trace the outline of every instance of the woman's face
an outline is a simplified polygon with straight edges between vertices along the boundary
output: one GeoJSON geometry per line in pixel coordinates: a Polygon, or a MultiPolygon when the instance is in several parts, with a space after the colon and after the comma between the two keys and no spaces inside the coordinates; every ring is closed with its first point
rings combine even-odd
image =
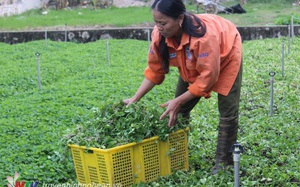
{"type": "Polygon", "coordinates": [[[181,16],[177,19],[172,19],[174,18],[165,15],[156,10],[153,10],[152,12],[154,21],[161,35],[167,38],[171,37],[176,36],[181,27],[179,26],[181,25],[183,20],[183,16],[181,16]]]}

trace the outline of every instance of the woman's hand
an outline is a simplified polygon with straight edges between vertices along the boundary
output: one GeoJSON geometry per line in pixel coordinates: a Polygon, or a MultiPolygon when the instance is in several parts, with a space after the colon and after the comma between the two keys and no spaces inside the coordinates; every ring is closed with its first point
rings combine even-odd
{"type": "Polygon", "coordinates": [[[131,98],[130,98],[123,100],[123,101],[126,106],[127,107],[132,104],[136,102],[137,102],[135,98],[133,97],[131,98]]]}
{"type": "Polygon", "coordinates": [[[174,125],[177,119],[178,114],[182,104],[180,103],[178,99],[172,99],[174,100],[169,100],[169,101],[165,103],[160,105],[162,107],[167,107],[167,108],[164,113],[160,116],[160,119],[162,119],[167,115],[169,115],[169,119],[168,126],[170,127],[174,125]]]}
{"type": "Polygon", "coordinates": [[[174,125],[177,119],[178,114],[180,109],[181,109],[181,106],[190,100],[196,97],[189,92],[190,91],[186,91],[185,93],[181,95],[174,99],[170,100],[169,101],[165,103],[160,105],[162,107],[167,107],[166,111],[160,116],[160,119],[162,119],[167,115],[169,115],[169,119],[168,126],[170,127],[174,125]]]}
{"type": "Polygon", "coordinates": [[[133,103],[137,102],[147,93],[155,86],[155,84],[151,82],[151,81],[146,78],[145,77],[142,83],[139,88],[135,94],[132,98],[126,99],[123,101],[126,105],[127,106],[128,106],[133,103]]]}

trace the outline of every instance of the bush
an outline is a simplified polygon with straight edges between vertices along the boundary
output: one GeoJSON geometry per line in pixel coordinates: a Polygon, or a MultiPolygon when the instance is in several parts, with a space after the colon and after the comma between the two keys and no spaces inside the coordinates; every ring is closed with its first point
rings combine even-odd
{"type": "Polygon", "coordinates": [[[300,24],[300,14],[297,14],[295,13],[291,15],[286,16],[286,15],[278,17],[274,20],[274,23],[277,25],[287,25],[291,24],[291,17],[292,15],[294,16],[293,23],[294,24],[300,24]]]}

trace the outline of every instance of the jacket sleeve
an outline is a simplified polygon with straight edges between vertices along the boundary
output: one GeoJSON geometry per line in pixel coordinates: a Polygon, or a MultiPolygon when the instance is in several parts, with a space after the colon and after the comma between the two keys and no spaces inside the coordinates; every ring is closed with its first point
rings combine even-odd
{"type": "Polygon", "coordinates": [[[198,40],[194,44],[194,49],[193,53],[197,59],[196,66],[196,70],[197,70],[199,74],[195,81],[188,87],[188,89],[194,96],[209,98],[212,90],[218,79],[220,72],[220,48],[219,43],[217,37],[213,36],[207,36],[198,40]]]}
{"type": "Polygon", "coordinates": [[[148,65],[145,70],[144,73],[145,77],[149,80],[155,84],[160,84],[164,81],[166,72],[163,68],[161,62],[162,61],[159,52],[159,42],[160,38],[159,33],[156,27],[155,27],[152,33],[152,40],[151,45],[149,49],[148,56],[148,65]]]}

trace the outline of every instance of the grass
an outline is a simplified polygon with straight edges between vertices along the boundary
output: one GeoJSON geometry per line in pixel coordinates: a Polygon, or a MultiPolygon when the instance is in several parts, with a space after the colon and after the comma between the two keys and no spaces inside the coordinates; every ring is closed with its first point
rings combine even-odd
{"type": "MultiPolygon", "coordinates": [[[[106,9],[78,8],[59,10],[50,9],[46,15],[42,14],[41,10],[31,10],[22,14],[9,17],[0,17],[0,31],[9,30],[23,30],[40,29],[46,27],[62,27],[66,25],[76,27],[112,26],[116,27],[133,26],[139,25],[146,26],[153,25],[152,15],[149,7],[134,7],[120,8],[113,7],[106,9]]],[[[248,3],[242,7],[248,12],[244,14],[218,14],[230,20],[238,26],[257,26],[274,25],[277,18],[284,16],[289,16],[293,13],[300,12],[300,6],[294,6],[288,3],[248,3]]],[[[188,11],[196,13],[196,5],[187,5],[188,11]]],[[[237,3],[235,2],[231,2],[225,6],[231,6],[237,3]]]]}
{"type": "Polygon", "coordinates": [[[28,29],[44,27],[65,26],[66,23],[69,26],[81,26],[86,27],[99,25],[104,26],[108,26],[121,27],[134,24],[141,24],[145,22],[151,22],[152,20],[150,13],[149,7],[140,7],[116,8],[112,7],[107,9],[100,9],[78,8],[62,10],[49,10],[47,15],[42,15],[40,10],[32,10],[20,15],[9,17],[0,18],[1,29],[12,30],[24,30],[28,29]]]}
{"type": "Polygon", "coordinates": [[[275,25],[275,20],[283,16],[288,16],[294,13],[300,12],[300,6],[294,6],[288,3],[282,4],[274,3],[276,4],[257,3],[253,4],[249,3],[244,6],[244,8],[247,12],[248,13],[237,15],[222,15],[226,18],[230,20],[239,26],[258,26],[275,25]]]}

